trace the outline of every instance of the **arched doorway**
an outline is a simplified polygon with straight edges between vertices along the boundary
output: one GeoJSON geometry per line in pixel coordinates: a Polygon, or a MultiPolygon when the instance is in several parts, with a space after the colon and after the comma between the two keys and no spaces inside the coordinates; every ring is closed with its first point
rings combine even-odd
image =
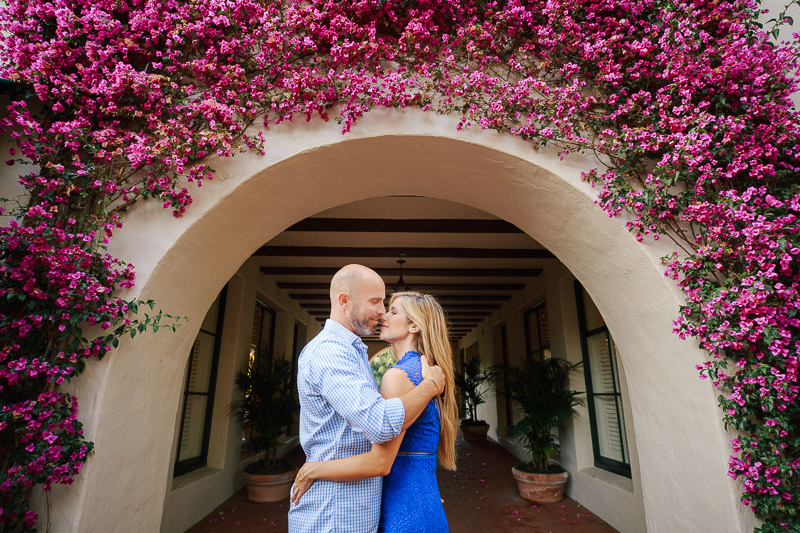
{"type": "MultiPolygon", "coordinates": [[[[726,477],[727,443],[712,390],[697,379],[693,366],[703,358],[699,350],[672,334],[671,322],[682,300],[673,285],[663,275],[658,258],[668,249],[637,244],[618,221],[611,220],[593,205],[593,192],[578,176],[595,163],[577,156],[561,161],[552,150],[533,151],[524,142],[492,132],[456,132],[452,118],[408,112],[372,112],[350,136],[342,137],[334,125],[314,123],[270,130],[266,157],[247,154],[215,162],[221,177],[195,194],[195,202],[184,219],[173,220],[156,205],[137,207],[116,239],[114,252],[137,266],[139,296],[156,300],[169,313],[202,317],[222,287],[250,253],[292,224],[319,211],[357,200],[379,196],[413,194],[448,200],[475,207],[513,223],[551,251],[588,290],[605,318],[624,359],[641,468],[641,484],[648,529],[655,531],[699,530],[713,522],[722,532],[745,529],[734,483],[726,477]]],[[[116,522],[121,530],[157,530],[167,485],[176,406],[180,393],[186,354],[199,326],[194,321],[174,334],[145,335],[122,344],[116,354],[92,368],[76,386],[85,408],[87,432],[98,450],[74,488],[57,496],[52,521],[64,530],[99,531],[116,522]]]]}

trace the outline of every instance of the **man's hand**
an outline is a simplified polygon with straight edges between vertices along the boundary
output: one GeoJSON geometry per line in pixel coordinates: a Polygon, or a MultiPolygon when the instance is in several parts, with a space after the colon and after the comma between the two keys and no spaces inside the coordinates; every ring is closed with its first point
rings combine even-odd
{"type": "Polygon", "coordinates": [[[291,503],[295,505],[299,504],[300,499],[316,480],[311,475],[311,470],[313,465],[306,461],[299,470],[292,488],[291,503]]]}
{"type": "Polygon", "coordinates": [[[426,355],[421,355],[421,371],[423,379],[430,378],[435,382],[437,390],[436,396],[444,393],[445,381],[445,376],[442,370],[439,366],[429,366],[429,365],[426,355]]]}

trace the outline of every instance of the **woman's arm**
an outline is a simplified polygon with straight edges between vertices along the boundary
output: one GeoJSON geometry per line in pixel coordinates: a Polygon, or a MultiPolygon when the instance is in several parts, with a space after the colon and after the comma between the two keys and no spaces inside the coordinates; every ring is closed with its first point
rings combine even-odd
{"type": "MultiPolygon", "coordinates": [[[[388,474],[404,437],[405,430],[399,436],[388,442],[380,444],[373,444],[370,451],[357,455],[345,458],[315,462],[307,462],[301,467],[295,480],[291,498],[292,504],[297,504],[304,493],[308,490],[315,480],[320,479],[335,481],[355,481],[378,476],[384,476],[388,474]]],[[[383,376],[381,393],[384,398],[391,398],[401,396],[415,387],[402,370],[394,368],[388,370],[383,376]]]]}

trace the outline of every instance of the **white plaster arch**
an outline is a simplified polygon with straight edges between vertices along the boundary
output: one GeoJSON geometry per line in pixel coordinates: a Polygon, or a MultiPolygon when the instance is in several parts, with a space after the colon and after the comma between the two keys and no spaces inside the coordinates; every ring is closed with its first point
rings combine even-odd
{"type": "MultiPolygon", "coordinates": [[[[112,253],[137,265],[138,281],[131,294],[157,299],[159,307],[176,314],[202,317],[222,286],[253,251],[294,222],[329,208],[365,198],[397,194],[419,194],[474,206],[512,222],[549,249],[580,279],[600,308],[624,357],[639,454],[648,531],[743,531],[751,527],[738,502],[738,487],[725,475],[729,448],[712,388],[698,380],[693,366],[704,356],[691,342],[681,342],[670,330],[681,299],[672,282],[664,278],[658,259],[665,249],[636,243],[619,221],[610,219],[593,203],[594,193],[578,176],[594,163],[577,155],[562,162],[552,150],[535,151],[514,137],[476,129],[458,132],[453,118],[412,111],[380,111],[370,113],[344,137],[336,124],[318,122],[282,125],[267,131],[267,155],[243,154],[215,162],[221,177],[195,193],[195,201],[183,219],[175,220],[156,204],[137,206],[115,238],[112,253]]],[[[182,384],[184,356],[198,329],[187,325],[175,333],[146,334],[125,342],[106,361],[93,365],[76,384],[88,433],[98,450],[72,488],[56,492],[51,513],[57,531],[158,531],[169,475],[174,419],[182,384]]]]}

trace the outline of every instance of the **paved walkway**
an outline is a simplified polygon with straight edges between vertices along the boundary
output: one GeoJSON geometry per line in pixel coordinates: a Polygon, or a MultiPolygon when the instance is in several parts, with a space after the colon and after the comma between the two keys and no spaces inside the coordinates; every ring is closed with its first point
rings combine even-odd
{"type": "MultiPolygon", "coordinates": [[[[616,530],[574,501],[566,497],[560,504],[536,505],[520,497],[510,470],[518,461],[503,448],[492,441],[476,444],[457,440],[458,468],[456,473],[439,469],[438,478],[451,533],[521,533],[525,532],[540,533],[612,533],[616,530]]],[[[188,533],[287,533],[288,501],[277,503],[253,503],[248,501],[243,488],[190,529],[188,533]]],[[[299,447],[289,456],[299,465],[305,459],[299,447]]]]}

